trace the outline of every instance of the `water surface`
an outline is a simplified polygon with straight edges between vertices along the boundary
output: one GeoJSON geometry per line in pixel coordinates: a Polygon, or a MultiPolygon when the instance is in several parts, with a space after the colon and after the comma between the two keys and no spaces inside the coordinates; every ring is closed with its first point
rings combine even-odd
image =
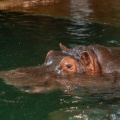
{"type": "MultiPolygon", "coordinates": [[[[81,4],[78,4],[79,0],[75,2],[71,0],[68,4],[67,11],[64,15],[60,13],[53,14],[49,12],[48,13],[40,14],[39,10],[33,14],[26,12],[20,12],[0,11],[0,70],[8,70],[17,68],[22,67],[38,65],[43,63],[47,52],[52,49],[59,50],[58,44],[62,43],[69,47],[73,47],[76,45],[80,45],[99,44],[107,46],[118,47],[120,46],[120,37],[119,30],[120,32],[119,19],[119,15],[120,11],[118,6],[120,1],[115,1],[109,0],[108,2],[104,1],[95,2],[89,0],[81,1],[81,4]],[[99,10],[97,6],[102,5],[99,10]],[[109,2],[109,8],[108,4],[109,2]]],[[[118,90],[116,93],[90,94],[87,89],[78,88],[74,94],[66,94],[59,90],[54,91],[46,93],[38,94],[30,94],[20,91],[16,88],[14,86],[8,85],[1,79],[0,82],[0,116],[1,120],[51,120],[88,120],[120,120],[120,94],[118,90]]]]}

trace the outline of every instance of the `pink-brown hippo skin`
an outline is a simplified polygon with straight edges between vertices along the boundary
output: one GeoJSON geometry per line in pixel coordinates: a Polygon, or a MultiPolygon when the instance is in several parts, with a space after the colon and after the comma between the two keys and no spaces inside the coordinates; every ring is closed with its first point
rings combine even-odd
{"type": "Polygon", "coordinates": [[[79,72],[83,71],[82,72],[84,73],[91,74],[95,75],[93,74],[113,73],[114,72],[120,73],[120,48],[104,47],[106,46],[96,45],[92,45],[88,46],[78,46],[72,49],[67,49],[67,47],[65,51],[63,47],[63,53],[65,53],[69,55],[77,60],[78,60],[80,68],[78,71],[79,72]]]}
{"type": "Polygon", "coordinates": [[[17,87],[31,87],[31,85],[33,90],[34,88],[34,92],[38,92],[45,91],[49,89],[60,88],[65,87],[71,84],[71,86],[75,86],[77,85],[81,87],[99,87],[110,88],[114,86],[115,87],[119,87],[120,85],[120,48],[117,48],[107,47],[99,45],[81,46],[77,46],[71,49],[68,48],[61,44],[60,45],[61,51],[58,51],[50,50],[47,54],[44,64],[43,64],[39,66],[23,68],[19,68],[14,70],[5,71],[1,71],[0,74],[0,78],[4,79],[5,83],[11,84],[17,87]],[[107,74],[107,75],[104,76],[109,76],[108,74],[112,74],[112,77],[103,77],[104,74],[107,74]],[[100,76],[98,77],[95,76],[100,76]]]}

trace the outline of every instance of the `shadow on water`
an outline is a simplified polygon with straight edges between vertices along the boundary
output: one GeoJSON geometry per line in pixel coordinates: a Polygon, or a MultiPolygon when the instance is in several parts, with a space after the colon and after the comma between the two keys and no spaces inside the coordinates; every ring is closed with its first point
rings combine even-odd
{"type": "MultiPolygon", "coordinates": [[[[115,0],[104,1],[102,0],[98,2],[91,0],[80,1],[74,0],[70,1],[66,0],[63,2],[55,3],[48,6],[37,7],[33,6],[29,8],[29,7],[19,7],[14,6],[8,10],[20,11],[24,11],[24,13],[16,12],[0,11],[0,30],[0,71],[12,69],[21,67],[32,66],[40,64],[44,62],[45,56],[49,49],[59,50],[59,42],[63,43],[69,47],[73,47],[76,45],[103,44],[101,45],[120,47],[120,37],[119,30],[120,32],[119,22],[120,18],[119,13],[120,12],[119,1],[115,0]],[[35,14],[28,13],[28,11],[33,13],[35,14]],[[77,4],[80,2],[82,4],[77,4]],[[46,16],[49,14],[51,16],[46,16]]],[[[10,85],[6,85],[1,79],[0,82],[0,116],[1,120],[9,119],[10,120],[31,120],[35,119],[36,120],[57,120],[83,120],[120,120],[120,95],[119,91],[115,93],[93,94],[89,93],[86,89],[82,89],[80,88],[76,89],[75,94],[66,94],[59,90],[54,91],[42,94],[30,94],[22,92],[10,85]]],[[[3,6],[4,8],[6,9],[8,8],[3,6]]]]}

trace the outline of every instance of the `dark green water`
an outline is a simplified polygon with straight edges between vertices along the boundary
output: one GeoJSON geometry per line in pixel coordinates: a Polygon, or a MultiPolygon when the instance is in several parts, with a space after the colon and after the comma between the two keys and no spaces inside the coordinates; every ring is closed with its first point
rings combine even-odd
{"type": "MultiPolygon", "coordinates": [[[[47,52],[52,49],[59,50],[59,43],[62,43],[69,47],[74,47],[72,46],[79,45],[100,44],[102,45],[120,47],[120,26],[100,23],[97,23],[93,21],[88,21],[79,19],[61,18],[52,17],[49,16],[31,15],[23,13],[12,12],[0,11],[0,70],[7,70],[22,67],[38,65],[43,63],[47,52]]],[[[120,120],[120,93],[106,95],[101,94],[95,95],[88,94],[84,94],[78,91],[76,94],[70,94],[72,95],[65,94],[61,91],[55,91],[47,93],[37,94],[30,94],[22,92],[18,90],[12,86],[5,84],[1,78],[0,85],[0,120],[89,120],[106,120],[120,120]]]]}

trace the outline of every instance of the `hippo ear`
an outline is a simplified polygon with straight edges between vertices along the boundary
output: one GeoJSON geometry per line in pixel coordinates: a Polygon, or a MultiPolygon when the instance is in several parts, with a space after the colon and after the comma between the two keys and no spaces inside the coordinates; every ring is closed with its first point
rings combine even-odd
{"type": "Polygon", "coordinates": [[[82,63],[86,66],[94,65],[93,64],[93,59],[89,52],[85,51],[83,52],[82,53],[81,57],[82,63]]]}
{"type": "Polygon", "coordinates": [[[61,50],[65,51],[69,51],[70,49],[65,46],[61,43],[59,45],[61,49],[61,50]]]}
{"type": "Polygon", "coordinates": [[[82,53],[81,60],[80,60],[84,67],[85,72],[91,74],[89,73],[94,74],[100,74],[101,72],[100,66],[99,66],[96,55],[91,52],[85,51],[83,52],[82,53]]]}

